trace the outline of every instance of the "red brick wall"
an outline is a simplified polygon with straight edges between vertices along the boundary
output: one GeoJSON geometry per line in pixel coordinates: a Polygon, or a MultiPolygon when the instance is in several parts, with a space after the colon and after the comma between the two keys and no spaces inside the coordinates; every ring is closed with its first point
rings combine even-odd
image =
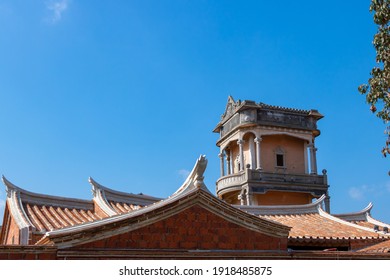
{"type": "Polygon", "coordinates": [[[236,250],[287,250],[287,237],[283,238],[273,237],[254,231],[248,229],[226,220],[198,206],[194,206],[176,215],[142,228],[108,238],[78,246],[78,248],[121,248],[144,249],[202,249],[206,250],[213,249],[236,250]]]}
{"type": "Polygon", "coordinates": [[[57,249],[55,248],[42,247],[30,246],[17,246],[0,246],[0,260],[53,260],[57,258],[57,249]]]}
{"type": "Polygon", "coordinates": [[[355,240],[351,240],[350,243],[350,249],[348,250],[356,250],[363,249],[363,248],[377,244],[383,241],[383,239],[357,239],[355,240]]]}
{"type": "Polygon", "coordinates": [[[40,240],[43,236],[43,234],[40,234],[35,233],[31,234],[31,243],[28,244],[33,245],[40,240]]]}
{"type": "MultiPolygon", "coordinates": [[[[7,234],[5,237],[4,244],[15,245],[20,244],[19,236],[20,232],[19,228],[16,223],[14,219],[11,215],[7,215],[7,221],[4,221],[3,227],[9,226],[7,234]],[[4,223],[8,223],[9,222],[8,226],[4,223]]],[[[8,207],[8,205],[5,206],[8,207]]]]}

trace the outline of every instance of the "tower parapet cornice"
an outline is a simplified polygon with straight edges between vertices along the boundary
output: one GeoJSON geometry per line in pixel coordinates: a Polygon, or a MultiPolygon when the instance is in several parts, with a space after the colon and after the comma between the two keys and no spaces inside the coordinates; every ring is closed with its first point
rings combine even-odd
{"type": "Polygon", "coordinates": [[[317,128],[317,121],[324,116],[314,109],[308,110],[294,109],[285,107],[268,105],[264,103],[257,103],[248,100],[242,101],[235,101],[230,95],[225,111],[221,118],[221,120],[212,132],[220,133],[220,138],[222,138],[237,128],[251,126],[260,126],[258,125],[281,127],[304,130],[311,131],[314,136],[318,136],[320,132],[317,128]]]}

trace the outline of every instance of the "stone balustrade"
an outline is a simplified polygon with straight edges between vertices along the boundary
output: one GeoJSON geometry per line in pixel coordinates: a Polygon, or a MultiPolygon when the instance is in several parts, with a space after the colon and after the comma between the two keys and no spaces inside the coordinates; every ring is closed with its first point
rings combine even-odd
{"type": "Polygon", "coordinates": [[[327,185],[327,176],[325,172],[324,175],[300,174],[292,174],[278,173],[266,172],[259,170],[245,169],[247,170],[241,172],[221,177],[217,182],[217,193],[226,189],[231,188],[236,186],[239,187],[243,184],[247,182],[255,182],[290,184],[298,184],[316,186],[320,187],[327,185]]]}

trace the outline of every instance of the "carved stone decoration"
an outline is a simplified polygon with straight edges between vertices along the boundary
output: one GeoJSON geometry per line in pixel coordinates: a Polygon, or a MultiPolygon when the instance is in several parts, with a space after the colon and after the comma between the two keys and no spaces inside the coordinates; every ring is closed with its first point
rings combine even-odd
{"type": "Polygon", "coordinates": [[[230,96],[229,95],[228,100],[224,114],[221,116],[221,120],[223,120],[232,116],[241,103],[239,99],[236,103],[236,100],[235,102],[232,96],[230,96]]]}
{"type": "Polygon", "coordinates": [[[256,122],[256,110],[245,110],[241,112],[240,113],[240,122],[243,123],[252,123],[256,122]]]}
{"type": "Polygon", "coordinates": [[[301,115],[293,114],[285,112],[278,112],[270,110],[258,110],[258,123],[268,123],[273,124],[279,126],[289,126],[298,128],[309,129],[311,130],[316,128],[315,122],[314,122],[312,117],[301,115]]]}

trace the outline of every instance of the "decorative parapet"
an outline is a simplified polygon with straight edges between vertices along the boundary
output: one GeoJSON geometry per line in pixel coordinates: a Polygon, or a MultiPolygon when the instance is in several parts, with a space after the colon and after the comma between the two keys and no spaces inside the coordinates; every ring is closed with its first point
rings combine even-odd
{"type": "Polygon", "coordinates": [[[319,131],[317,129],[317,121],[324,117],[316,110],[304,110],[274,106],[247,100],[242,101],[238,100],[237,102],[230,96],[229,96],[225,111],[221,118],[221,120],[213,131],[219,133],[221,138],[222,138],[238,127],[250,125],[261,125],[279,127],[285,127],[294,129],[314,131],[315,135],[319,135],[319,131]]]}
{"type": "Polygon", "coordinates": [[[241,187],[241,185],[247,181],[246,171],[242,171],[238,173],[225,176],[218,179],[216,185],[216,190],[217,194],[222,191],[233,187],[241,187]]]}
{"type": "Polygon", "coordinates": [[[321,185],[325,185],[324,176],[319,175],[299,174],[287,174],[281,173],[283,174],[268,172],[264,172],[259,170],[255,170],[249,169],[248,172],[248,180],[264,181],[271,182],[279,182],[283,183],[288,182],[288,183],[307,184],[321,185]]]}
{"type": "Polygon", "coordinates": [[[274,186],[279,185],[283,186],[287,184],[299,185],[305,187],[311,187],[323,189],[328,187],[326,175],[293,174],[282,174],[260,171],[262,170],[245,169],[247,170],[241,172],[225,176],[218,179],[216,185],[216,190],[218,195],[225,190],[230,189],[235,187],[240,188],[243,184],[248,183],[262,184],[264,185],[270,183],[274,186]]]}

